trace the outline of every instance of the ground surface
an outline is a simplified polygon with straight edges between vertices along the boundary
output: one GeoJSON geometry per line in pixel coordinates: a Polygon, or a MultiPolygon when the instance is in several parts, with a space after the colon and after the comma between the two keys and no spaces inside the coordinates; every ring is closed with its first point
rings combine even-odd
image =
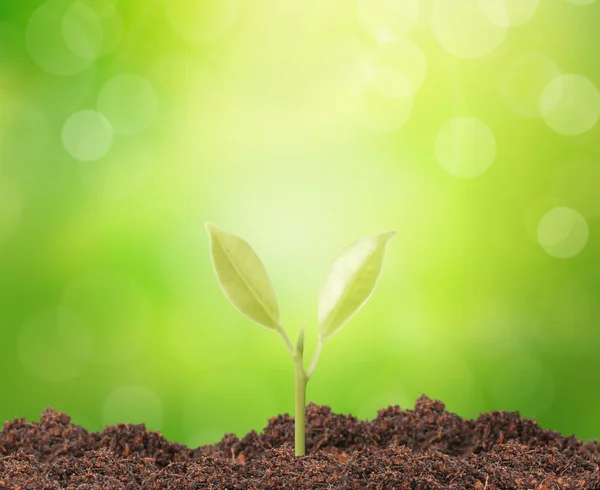
{"type": "Polygon", "coordinates": [[[355,490],[432,489],[537,489],[600,489],[600,447],[595,442],[582,445],[577,439],[541,429],[534,421],[520,418],[517,413],[493,412],[481,415],[477,420],[465,420],[446,411],[442,403],[421,396],[413,410],[402,410],[397,407],[381,410],[375,420],[367,421],[332,413],[328,407],[310,405],[307,410],[307,457],[295,458],[293,451],[293,419],[286,415],[271,419],[262,434],[251,432],[241,440],[230,434],[217,444],[192,450],[181,445],[167,442],[160,434],[146,431],[143,426],[123,425],[108,427],[101,433],[93,433],[71,424],[68,416],[48,409],[39,423],[28,423],[21,419],[6,423],[0,435],[0,489],[103,489],[217,489],[240,490],[293,489],[355,490]]]}

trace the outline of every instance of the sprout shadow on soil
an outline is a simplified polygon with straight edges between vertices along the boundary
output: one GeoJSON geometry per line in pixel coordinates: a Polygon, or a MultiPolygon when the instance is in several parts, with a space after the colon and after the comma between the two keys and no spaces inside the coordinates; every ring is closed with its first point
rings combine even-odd
{"type": "Polygon", "coordinates": [[[344,248],[333,263],[320,292],[318,303],[318,342],[308,369],[304,369],[304,347],[305,325],[304,323],[294,346],[282,325],[279,308],[272,284],[264,266],[257,254],[245,240],[224,230],[212,222],[205,225],[209,235],[212,262],[218,280],[227,299],[244,315],[259,325],[279,333],[295,365],[295,454],[302,457],[305,453],[305,428],[306,386],[313,374],[325,342],[338,332],[362,307],[373,293],[381,271],[387,242],[395,235],[394,231],[387,232],[362,238],[344,248]]]}

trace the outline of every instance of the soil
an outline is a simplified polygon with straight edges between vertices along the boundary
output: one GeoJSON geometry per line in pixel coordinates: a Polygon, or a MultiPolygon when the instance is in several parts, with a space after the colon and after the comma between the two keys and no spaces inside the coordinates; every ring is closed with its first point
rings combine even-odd
{"type": "Polygon", "coordinates": [[[29,423],[22,419],[6,422],[0,434],[0,488],[21,490],[36,489],[103,489],[225,489],[229,490],[308,489],[338,490],[453,489],[503,490],[510,489],[600,489],[600,446],[595,442],[584,444],[574,437],[564,437],[556,432],[541,429],[534,420],[521,418],[518,413],[492,412],[481,415],[475,420],[465,420],[445,410],[444,404],[423,396],[417,401],[414,411],[391,407],[380,411],[373,421],[361,421],[352,416],[335,414],[327,407],[310,404],[307,409],[307,457],[295,457],[293,449],[293,418],[286,414],[271,419],[261,435],[253,431],[241,439],[229,433],[217,444],[193,449],[167,441],[158,433],[145,430],[143,425],[120,424],[95,434],[71,423],[70,416],[47,409],[38,423],[29,423]]]}

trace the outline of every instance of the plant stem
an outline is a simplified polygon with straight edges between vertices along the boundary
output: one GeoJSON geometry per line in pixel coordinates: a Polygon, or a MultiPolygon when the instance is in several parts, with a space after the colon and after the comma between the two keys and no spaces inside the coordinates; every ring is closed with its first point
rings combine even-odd
{"type": "Polygon", "coordinates": [[[295,361],[296,357],[296,351],[284,328],[280,325],[277,331],[282,338],[285,344],[287,349],[291,356],[295,361]]]}
{"type": "Polygon", "coordinates": [[[294,426],[295,430],[295,456],[305,456],[305,418],[306,396],[306,387],[308,380],[303,365],[303,348],[300,350],[296,351],[295,364],[295,422],[294,426]]]}

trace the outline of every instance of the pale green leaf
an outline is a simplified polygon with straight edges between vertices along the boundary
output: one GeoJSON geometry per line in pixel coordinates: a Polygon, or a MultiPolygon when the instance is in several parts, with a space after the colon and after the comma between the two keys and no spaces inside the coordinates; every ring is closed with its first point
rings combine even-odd
{"type": "Polygon", "coordinates": [[[392,231],[362,238],[346,247],[335,260],[320,292],[318,308],[319,334],[324,341],[330,338],[342,328],[362,307],[370,297],[377,283],[381,270],[386,246],[389,240],[396,234],[392,231]]]}
{"type": "Polygon", "coordinates": [[[261,326],[271,329],[277,330],[280,324],[280,313],[273,287],[262,262],[249,244],[243,239],[224,230],[213,223],[208,222],[205,225],[209,235],[212,262],[220,285],[226,297],[241,313],[261,326]]]}

